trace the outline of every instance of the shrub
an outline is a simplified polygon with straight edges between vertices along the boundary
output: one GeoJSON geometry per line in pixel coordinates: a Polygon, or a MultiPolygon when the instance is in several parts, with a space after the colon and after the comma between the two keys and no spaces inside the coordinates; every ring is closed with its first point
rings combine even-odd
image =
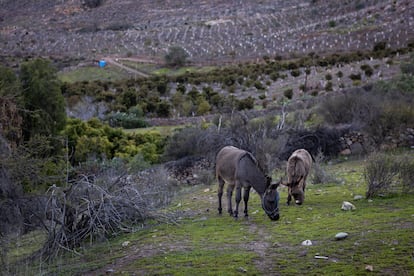
{"type": "Polygon", "coordinates": [[[296,77],[300,76],[301,73],[299,69],[294,69],[291,71],[291,75],[294,77],[296,77]]]}
{"type": "Polygon", "coordinates": [[[325,98],[321,103],[319,107],[320,112],[327,123],[332,124],[348,124],[363,125],[367,122],[371,121],[373,116],[377,116],[377,112],[379,112],[379,100],[367,93],[361,89],[354,89],[347,91],[341,95],[325,98]]]}
{"type": "Polygon", "coordinates": [[[254,98],[250,96],[246,98],[238,101],[237,108],[240,112],[240,110],[249,109],[253,109],[254,107],[254,98]]]}
{"type": "Polygon", "coordinates": [[[361,80],[361,74],[359,73],[357,74],[351,74],[349,77],[350,79],[354,81],[361,80]]]}
{"type": "Polygon", "coordinates": [[[88,8],[95,8],[101,5],[103,1],[104,0],[82,0],[82,5],[88,8]]]}
{"type": "Polygon", "coordinates": [[[165,61],[168,66],[177,67],[182,66],[186,63],[188,55],[186,51],[181,47],[177,46],[174,46],[169,48],[168,52],[165,56],[165,61]]]}
{"type": "Polygon", "coordinates": [[[373,70],[371,66],[367,64],[364,64],[360,66],[361,70],[363,70],[366,76],[369,77],[373,75],[373,70]]]}
{"type": "Polygon", "coordinates": [[[286,89],[284,92],[284,96],[289,99],[292,99],[293,95],[293,89],[286,89]]]}
{"type": "Polygon", "coordinates": [[[367,181],[368,187],[366,197],[370,198],[378,196],[384,196],[399,193],[410,193],[414,191],[414,183],[413,179],[414,173],[414,159],[412,155],[395,156],[395,155],[383,153],[375,153],[370,158],[365,168],[364,173],[365,180],[367,181]]]}
{"type": "Polygon", "coordinates": [[[258,80],[257,79],[254,83],[254,87],[259,90],[265,90],[265,86],[258,80]]]}
{"type": "Polygon", "coordinates": [[[311,180],[313,184],[324,184],[328,183],[337,182],[337,181],[334,176],[333,176],[326,171],[322,166],[322,164],[325,160],[325,158],[322,152],[320,151],[314,157],[314,163],[312,166],[311,180]]]}
{"type": "Polygon", "coordinates": [[[118,112],[116,113],[112,113],[107,116],[106,119],[111,127],[121,127],[127,129],[140,128],[147,127],[148,123],[144,120],[144,118],[135,114],[131,113],[118,112]]]}

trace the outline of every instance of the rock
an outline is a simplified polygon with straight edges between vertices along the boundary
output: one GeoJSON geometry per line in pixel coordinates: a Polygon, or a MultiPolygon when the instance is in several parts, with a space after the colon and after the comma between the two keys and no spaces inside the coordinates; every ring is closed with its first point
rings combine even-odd
{"type": "Polygon", "coordinates": [[[345,200],[342,204],[342,205],[341,209],[345,211],[354,210],[357,208],[351,203],[346,201],[345,200]]]}
{"type": "Polygon", "coordinates": [[[303,246],[311,246],[312,245],[312,241],[310,240],[306,240],[301,243],[303,246]]]}
{"type": "Polygon", "coordinates": [[[247,273],[247,270],[245,268],[241,267],[240,266],[237,270],[242,273],[247,273]]]}
{"type": "Polygon", "coordinates": [[[365,268],[366,271],[374,272],[372,271],[374,270],[372,265],[366,265],[365,268]]]}
{"type": "Polygon", "coordinates": [[[336,234],[335,237],[336,240],[340,240],[344,239],[348,237],[348,233],[344,232],[340,232],[336,234]]]}
{"type": "Polygon", "coordinates": [[[354,198],[354,200],[359,200],[365,198],[361,195],[355,195],[354,198]]]}
{"type": "Polygon", "coordinates": [[[351,153],[354,155],[359,155],[363,153],[364,151],[364,149],[362,145],[358,142],[354,143],[350,146],[351,153]]]}
{"type": "Polygon", "coordinates": [[[130,243],[130,241],[125,241],[122,243],[122,247],[127,247],[130,243]]]}
{"type": "Polygon", "coordinates": [[[326,256],[315,255],[314,258],[317,259],[325,259],[326,260],[330,258],[326,256]]]}

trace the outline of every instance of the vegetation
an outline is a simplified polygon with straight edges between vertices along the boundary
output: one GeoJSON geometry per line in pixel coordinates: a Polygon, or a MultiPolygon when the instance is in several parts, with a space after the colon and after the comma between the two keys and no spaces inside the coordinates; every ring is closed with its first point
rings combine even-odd
{"type": "MultiPolygon", "coordinates": [[[[8,268],[18,274],[54,273],[59,274],[103,274],[109,271],[129,275],[134,273],[175,275],[200,273],[211,274],[224,273],[230,275],[305,274],[331,275],[336,273],[362,275],[368,273],[372,269],[375,274],[404,274],[414,269],[408,251],[412,248],[411,233],[411,216],[414,210],[408,202],[412,200],[412,195],[395,196],[383,198],[375,198],[372,202],[364,199],[353,200],[354,196],[363,194],[366,190],[363,174],[363,159],[331,165],[323,165],[325,169],[341,180],[342,184],[310,184],[307,191],[306,205],[300,206],[281,207],[282,218],[276,222],[270,221],[261,209],[257,194],[251,194],[250,207],[250,218],[235,220],[226,215],[218,216],[216,199],[217,188],[214,182],[199,186],[189,188],[173,201],[164,212],[178,214],[177,223],[149,223],[146,228],[132,233],[116,236],[105,242],[91,246],[86,244],[72,253],[68,252],[51,263],[35,267],[27,265],[13,266],[10,258],[5,258],[7,265],[2,268],[8,268]],[[357,210],[345,212],[340,209],[343,200],[354,202],[357,210]],[[334,237],[337,232],[346,232],[350,235],[344,240],[337,241],[334,237]],[[300,245],[305,240],[311,240],[312,246],[300,245]],[[316,255],[327,259],[317,259],[316,255]]],[[[12,241],[8,246],[14,250],[9,253],[23,252],[25,244],[32,238],[34,234],[24,236],[18,244],[12,241]]],[[[284,187],[281,191],[281,199],[286,198],[288,191],[284,187]]]]}
{"type": "Polygon", "coordinates": [[[145,161],[151,163],[158,163],[163,152],[166,137],[162,137],[158,132],[136,133],[126,133],[120,129],[112,128],[96,119],[85,122],[78,119],[70,119],[62,134],[68,140],[68,147],[71,151],[71,156],[70,160],[72,164],[76,164],[84,162],[88,160],[96,160],[101,161],[106,160],[110,160],[116,157],[122,158],[128,160],[141,153],[145,161]]]}
{"type": "Polygon", "coordinates": [[[397,194],[401,193],[403,194],[412,193],[414,189],[413,179],[414,173],[414,157],[407,155],[399,156],[382,153],[377,153],[371,157],[365,169],[365,177],[368,184],[368,189],[366,194],[367,198],[370,198],[378,196],[386,196],[390,194],[397,194]]]}
{"type": "Polygon", "coordinates": [[[170,47],[168,52],[165,56],[165,61],[167,65],[174,67],[179,67],[184,65],[188,56],[184,49],[178,46],[172,46],[174,47],[170,47]]]}
{"type": "MultiPolygon", "coordinates": [[[[0,232],[4,237],[13,233],[27,233],[34,229],[42,229],[43,243],[29,250],[36,259],[48,260],[47,273],[82,273],[99,268],[104,269],[105,263],[98,263],[92,252],[98,247],[88,246],[105,239],[112,249],[99,247],[105,252],[104,262],[131,254],[130,245],[143,248],[155,240],[162,247],[174,237],[178,244],[168,243],[167,252],[155,249],[148,254],[124,262],[123,271],[129,273],[139,268],[143,273],[175,274],[183,271],[192,274],[196,271],[224,271],[217,263],[227,263],[227,273],[261,274],[265,273],[300,274],[311,271],[316,274],[343,272],[358,274],[367,261],[380,271],[404,272],[412,269],[404,253],[410,246],[409,231],[399,228],[397,244],[392,240],[391,227],[408,224],[412,210],[400,203],[399,197],[410,200],[412,196],[413,161],[411,157],[372,156],[365,164],[349,162],[332,166],[324,161],[340,162],[344,135],[354,131],[364,132],[373,148],[408,147],[413,140],[405,132],[414,128],[413,77],[407,69],[397,78],[331,93],[322,100],[312,97],[297,98],[293,89],[288,87],[284,91],[283,105],[263,110],[254,110],[256,98],[251,95],[236,97],[235,92],[247,87],[259,91],[261,100],[265,100],[269,73],[276,72],[278,78],[282,69],[292,72],[290,77],[300,77],[301,69],[317,65],[329,66],[341,61],[361,58],[362,53],[319,57],[314,55],[288,61],[266,58],[265,64],[247,64],[218,68],[205,74],[190,72],[177,76],[159,76],[110,82],[96,81],[90,82],[60,83],[49,61],[37,59],[23,63],[18,74],[1,67],[0,86],[0,121],[2,125],[0,140],[0,232]],[[215,202],[212,170],[216,151],[229,144],[249,150],[256,156],[262,169],[276,178],[284,175],[284,163],[294,149],[305,148],[317,159],[313,178],[314,184],[307,192],[307,206],[288,208],[276,228],[262,214],[258,197],[253,196],[252,205],[259,208],[248,221],[232,221],[214,216],[215,202]],[[133,128],[147,126],[146,118],[198,115],[204,115],[217,114],[214,119],[199,126],[180,128],[166,135],[154,131],[134,132],[113,127],[133,128]],[[85,120],[66,118],[63,95],[69,102],[87,96],[106,102],[111,107],[105,120],[93,119],[85,120]],[[360,200],[357,212],[344,213],[335,206],[357,194],[365,194],[376,203],[360,200]],[[202,183],[208,186],[192,187],[198,194],[183,194],[171,205],[174,195],[193,183],[202,183]],[[333,234],[340,231],[352,231],[350,238],[344,241],[333,241],[333,234]],[[402,270],[396,269],[385,256],[390,254],[401,261],[402,270]],[[303,239],[313,239],[316,245],[305,249],[299,245],[303,239]],[[314,256],[321,254],[326,255],[335,262],[320,263],[314,256]],[[372,228],[381,235],[366,236],[367,227],[372,228]],[[399,218],[387,211],[390,207],[399,211],[399,218]],[[234,228],[242,228],[241,236],[234,235],[234,228]],[[75,267],[70,263],[82,262],[86,267],[75,267]],[[211,241],[218,228],[221,235],[211,241]],[[197,163],[196,172],[188,173],[197,163]],[[149,227],[127,235],[143,226],[149,227]],[[65,264],[59,263],[59,258],[65,258],[65,264]],[[356,265],[345,262],[352,258],[356,265]],[[88,257],[80,260],[78,253],[88,257]],[[374,258],[373,251],[382,253],[374,258]],[[13,221],[8,214],[16,214],[13,221]],[[392,141],[399,136],[398,144],[392,141]]],[[[17,263],[26,259],[14,255],[8,239],[2,239],[1,263],[12,273],[19,273],[17,263]]],[[[360,68],[366,76],[372,74],[372,67],[364,63],[360,68]]],[[[327,73],[324,78],[331,84],[324,89],[332,90],[332,75],[327,73]]],[[[387,49],[379,46],[372,52],[379,56],[387,49]]],[[[353,81],[363,81],[361,73],[352,75],[353,81]]],[[[33,271],[44,269],[43,263],[33,271]]]]}
{"type": "Polygon", "coordinates": [[[22,87],[22,95],[25,112],[24,113],[25,118],[23,128],[23,134],[26,141],[36,135],[48,136],[50,135],[54,136],[64,127],[66,118],[65,107],[65,102],[61,91],[61,87],[57,77],[55,69],[51,65],[49,61],[42,59],[36,59],[22,64],[20,74],[20,79],[22,87]]]}

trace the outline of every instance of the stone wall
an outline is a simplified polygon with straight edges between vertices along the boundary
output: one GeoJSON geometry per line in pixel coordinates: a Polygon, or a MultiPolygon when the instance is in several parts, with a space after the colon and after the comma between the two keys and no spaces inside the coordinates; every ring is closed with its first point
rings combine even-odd
{"type": "Polygon", "coordinates": [[[375,145],[371,138],[364,134],[360,132],[350,132],[346,134],[340,138],[343,150],[339,153],[342,155],[359,155],[369,153],[373,151],[378,149],[383,150],[388,150],[398,148],[400,147],[403,148],[405,147],[414,149],[414,128],[406,128],[404,130],[386,137],[379,147],[375,145]]]}

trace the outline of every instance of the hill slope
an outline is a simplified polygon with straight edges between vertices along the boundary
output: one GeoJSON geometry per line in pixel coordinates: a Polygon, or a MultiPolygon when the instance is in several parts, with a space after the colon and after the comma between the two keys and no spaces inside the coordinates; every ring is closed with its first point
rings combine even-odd
{"type": "Polygon", "coordinates": [[[258,58],[266,55],[273,56],[278,55],[285,56],[313,52],[317,53],[372,49],[377,42],[385,41],[390,47],[397,48],[404,47],[413,37],[413,2],[408,0],[391,2],[386,0],[314,1],[299,0],[291,1],[276,0],[250,1],[229,0],[225,1],[183,1],[179,0],[163,1],[149,1],[106,0],[96,8],[85,8],[79,0],[58,1],[50,0],[29,1],[19,0],[3,0],[0,12],[0,56],[13,56],[39,55],[87,59],[92,59],[110,55],[163,57],[169,46],[178,45],[184,48],[194,62],[208,62],[241,60],[258,58]]]}

